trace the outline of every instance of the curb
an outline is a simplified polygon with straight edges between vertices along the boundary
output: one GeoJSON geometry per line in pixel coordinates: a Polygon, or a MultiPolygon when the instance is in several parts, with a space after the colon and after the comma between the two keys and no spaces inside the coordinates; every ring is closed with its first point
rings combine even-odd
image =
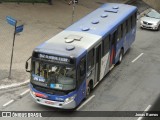
{"type": "Polygon", "coordinates": [[[2,90],[12,88],[23,86],[28,84],[29,82],[29,80],[26,80],[26,81],[19,83],[14,83],[10,85],[2,85],[0,86],[0,90],[2,90]]]}

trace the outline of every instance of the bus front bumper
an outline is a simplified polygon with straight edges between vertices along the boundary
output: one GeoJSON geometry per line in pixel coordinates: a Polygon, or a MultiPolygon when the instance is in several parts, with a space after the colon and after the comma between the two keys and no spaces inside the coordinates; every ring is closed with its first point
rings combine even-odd
{"type": "Polygon", "coordinates": [[[76,107],[76,103],[75,100],[73,100],[69,102],[65,103],[67,102],[63,102],[48,100],[43,98],[37,97],[30,91],[30,93],[36,103],[43,105],[57,108],[66,109],[74,109],[76,107]]]}

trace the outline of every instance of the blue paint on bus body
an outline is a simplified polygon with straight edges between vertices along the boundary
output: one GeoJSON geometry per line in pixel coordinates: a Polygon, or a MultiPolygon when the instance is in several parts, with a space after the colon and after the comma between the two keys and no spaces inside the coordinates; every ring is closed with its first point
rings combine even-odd
{"type": "MultiPolygon", "coordinates": [[[[109,35],[111,35],[116,31],[118,26],[120,25],[125,21],[132,15],[137,12],[137,8],[133,6],[121,4],[117,4],[113,3],[115,4],[105,4],[103,5],[99,8],[78,21],[63,31],[72,32],[81,32],[96,35],[101,37],[102,39],[109,35]]],[[[65,50],[66,44],[67,43],[61,44],[51,44],[51,40],[50,42],[45,42],[36,48],[35,51],[38,51],[39,53],[52,54],[57,55],[63,57],[74,56],[76,60],[76,70],[78,69],[80,62],[82,58],[86,57],[87,53],[88,50],[82,47],[76,46],[74,47],[77,48],[72,51],[73,52],[65,50]],[[55,49],[50,49],[53,48],[55,49]]],[[[66,99],[76,94],[75,100],[76,104],[76,106],[79,105],[86,96],[86,93],[87,79],[85,75],[85,79],[79,83],[80,81],[77,80],[78,86],[75,90],[66,95],[61,95],[63,96],[58,95],[54,95],[43,93],[45,92],[40,92],[32,87],[32,84],[31,86],[31,90],[35,92],[41,93],[49,97],[47,99],[55,101],[59,98],[64,102],[65,100],[66,99]]],[[[135,39],[135,33],[136,27],[132,28],[130,32],[129,32],[117,42],[116,47],[116,53],[114,63],[115,64],[118,62],[119,58],[119,54],[123,46],[124,49],[124,53],[128,50],[135,39]]],[[[110,54],[114,52],[110,50],[115,47],[111,46],[109,50],[110,54]]],[[[49,87],[54,88],[55,86],[56,85],[52,85],[49,87]]],[[[110,40],[110,45],[111,45],[111,41],[110,40]]],[[[77,70],[76,73],[78,72],[77,70]]]]}

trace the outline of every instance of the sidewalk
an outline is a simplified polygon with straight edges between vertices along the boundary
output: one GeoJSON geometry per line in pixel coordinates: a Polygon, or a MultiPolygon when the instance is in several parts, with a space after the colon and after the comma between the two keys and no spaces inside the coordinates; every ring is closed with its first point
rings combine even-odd
{"type": "MultiPolygon", "coordinates": [[[[72,5],[68,5],[68,3],[64,0],[54,0],[53,5],[43,4],[33,4],[35,5],[23,3],[19,4],[13,3],[4,3],[0,4],[0,31],[1,29],[0,36],[0,56],[4,56],[0,58],[0,90],[5,89],[7,89],[13,87],[17,87],[21,85],[25,85],[28,84],[29,80],[29,73],[25,73],[25,64],[26,60],[30,57],[34,48],[43,42],[49,39],[70,25],[71,23],[72,5]],[[15,47],[13,62],[12,75],[12,79],[8,79],[9,68],[10,62],[11,49],[13,36],[13,32],[14,28],[6,23],[5,18],[8,15],[10,15],[24,23],[24,31],[16,36],[15,47]]],[[[97,8],[104,3],[109,2],[117,2],[117,0],[81,0],[77,6],[76,5],[74,22],[78,20],[95,9],[97,8]]],[[[118,2],[124,3],[129,1],[131,0],[119,0],[118,2]]]]}

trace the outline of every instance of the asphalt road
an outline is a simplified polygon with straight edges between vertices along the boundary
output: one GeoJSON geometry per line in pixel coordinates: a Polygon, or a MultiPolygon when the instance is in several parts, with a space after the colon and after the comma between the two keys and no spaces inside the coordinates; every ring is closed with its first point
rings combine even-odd
{"type": "MultiPolygon", "coordinates": [[[[147,30],[143,30],[139,28],[139,23],[138,21],[137,31],[137,35],[136,40],[130,49],[125,56],[122,63],[114,68],[103,80],[94,90],[90,96],[94,95],[96,96],[92,99],[81,108],[80,111],[143,111],[149,106],[153,106],[160,103],[156,103],[160,93],[160,86],[159,88],[160,82],[160,46],[159,48],[160,42],[160,32],[147,30]],[[141,56],[136,60],[135,60],[140,54],[141,56]]],[[[29,93],[21,96],[21,94],[28,89],[28,86],[24,86],[24,87],[12,89],[7,91],[0,91],[0,110],[7,111],[47,111],[54,111],[58,110],[53,108],[39,105],[34,102],[29,94],[29,93]],[[9,105],[3,106],[12,99],[13,101],[9,105]]],[[[137,120],[139,117],[125,118],[122,117],[118,118],[107,118],[101,117],[97,119],[118,120],[137,120]]],[[[83,118],[77,117],[61,117],[55,118],[41,118],[45,120],[58,119],[58,120],[62,119],[64,120],[77,119],[81,120],[83,118]]],[[[87,117],[88,120],[92,119],[96,119],[98,118],[87,117]]],[[[37,118],[31,118],[35,120],[37,118]]],[[[160,108],[155,108],[159,110],[160,108]]]]}

